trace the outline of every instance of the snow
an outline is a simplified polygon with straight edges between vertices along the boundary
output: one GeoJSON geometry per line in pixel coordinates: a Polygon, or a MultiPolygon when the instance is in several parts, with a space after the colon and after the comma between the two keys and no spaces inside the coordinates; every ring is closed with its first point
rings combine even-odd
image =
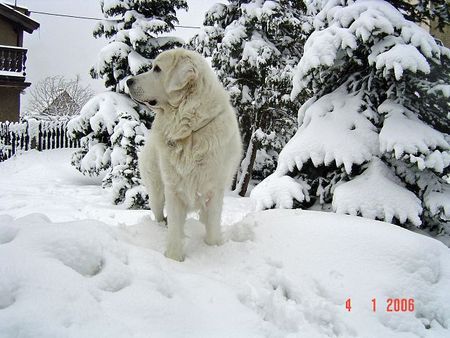
{"type": "Polygon", "coordinates": [[[251,191],[250,196],[253,199],[257,201],[257,210],[262,210],[272,208],[272,207],[284,209],[292,209],[293,207],[294,199],[300,202],[305,200],[309,201],[309,196],[308,192],[309,186],[304,190],[300,181],[288,176],[277,176],[275,173],[270,175],[266,178],[251,191]]]}
{"type": "Polygon", "coordinates": [[[247,36],[245,29],[245,27],[242,23],[238,21],[235,21],[226,27],[224,35],[222,42],[225,46],[229,46],[230,47],[237,43],[238,43],[244,38],[247,36]]]}
{"type": "MultiPolygon", "coordinates": [[[[293,80],[293,89],[291,95],[291,99],[295,99],[300,92],[308,86],[308,74],[314,69],[324,65],[330,67],[333,65],[337,57],[338,53],[341,49],[347,50],[356,49],[357,46],[356,39],[348,30],[343,28],[333,26],[321,31],[317,31],[313,32],[306,42],[304,48],[304,53],[297,67],[293,80]]],[[[351,55],[350,51],[347,52],[351,55]]]]}
{"type": "Polygon", "coordinates": [[[209,247],[203,243],[203,226],[193,217],[187,221],[186,261],[182,264],[163,257],[166,228],[150,220],[151,211],[126,210],[109,204],[106,191],[101,189],[98,180],[85,178],[69,165],[70,150],[54,150],[44,152],[30,151],[0,164],[0,337],[45,337],[169,337],[279,337],[292,336],[321,337],[325,336],[356,337],[443,337],[449,335],[450,319],[450,252],[440,242],[387,223],[343,215],[301,210],[272,210],[253,213],[255,207],[250,199],[226,196],[222,221],[226,240],[221,247],[209,247]],[[416,311],[403,313],[386,312],[387,298],[413,298],[416,311]],[[353,302],[350,313],[344,306],[348,297],[353,302]],[[377,298],[378,310],[373,313],[371,300],[377,298]]]}
{"type": "Polygon", "coordinates": [[[243,13],[249,17],[255,17],[260,20],[263,15],[270,16],[273,14],[274,10],[278,8],[280,6],[277,2],[273,1],[264,1],[256,0],[258,1],[247,3],[246,5],[245,3],[241,5],[241,6],[243,13]]]}
{"type": "Polygon", "coordinates": [[[80,164],[80,168],[87,172],[92,172],[94,175],[94,168],[105,168],[111,160],[111,152],[106,148],[105,144],[98,143],[96,144],[92,144],[87,152],[81,160],[80,164]]]}
{"type": "Polygon", "coordinates": [[[333,208],[337,213],[355,215],[359,215],[373,219],[381,219],[391,223],[394,217],[399,220],[403,224],[408,220],[416,226],[421,226],[420,216],[422,212],[421,202],[414,194],[404,187],[399,178],[378,158],[374,158],[369,164],[367,169],[360,175],[348,182],[338,185],[335,189],[333,197],[333,208]]]}
{"type": "Polygon", "coordinates": [[[144,67],[148,67],[151,63],[152,62],[148,59],[142,56],[138,53],[134,51],[131,51],[128,55],[128,63],[132,74],[135,75],[139,74],[144,67]]]}
{"type": "Polygon", "coordinates": [[[450,85],[443,84],[439,84],[437,85],[432,87],[428,92],[428,94],[436,94],[440,92],[444,97],[449,98],[450,96],[450,85]]]}
{"type": "Polygon", "coordinates": [[[103,10],[106,12],[108,12],[112,10],[117,7],[127,6],[127,4],[124,4],[123,1],[119,0],[103,0],[103,10]]]}
{"type": "Polygon", "coordinates": [[[314,102],[308,100],[305,104],[307,108],[301,108],[300,112],[303,123],[295,135],[287,144],[281,152],[279,158],[279,162],[276,172],[282,174],[293,171],[296,166],[300,171],[306,161],[311,160],[316,167],[322,164],[328,165],[334,161],[338,167],[343,164],[347,173],[351,173],[353,163],[361,164],[369,160],[379,152],[378,137],[375,126],[368,120],[360,110],[363,105],[362,96],[349,94],[342,88],[326,95],[314,102]]]}
{"type": "Polygon", "coordinates": [[[426,74],[430,73],[430,67],[426,59],[417,49],[417,48],[411,45],[395,45],[390,50],[376,56],[375,61],[377,69],[382,69],[386,72],[393,70],[395,75],[396,80],[400,80],[403,74],[404,70],[408,70],[414,73],[420,71],[426,74]]]}
{"type": "MultiPolygon", "coordinates": [[[[405,153],[413,155],[423,154],[427,156],[422,165],[420,162],[418,167],[422,170],[426,167],[433,168],[438,172],[442,172],[444,168],[450,166],[450,146],[443,134],[419,120],[415,114],[401,105],[390,100],[386,100],[378,107],[378,111],[382,114],[386,114],[384,123],[379,135],[380,143],[380,150],[382,153],[389,152],[394,152],[396,158],[400,159],[405,153]],[[443,152],[435,152],[437,148],[443,150],[443,152]]],[[[411,156],[411,162],[419,162],[417,157],[411,156]]]]}
{"type": "Polygon", "coordinates": [[[24,74],[21,72],[12,71],[0,70],[0,76],[13,77],[15,77],[24,78],[24,74]]]}
{"type": "Polygon", "coordinates": [[[101,74],[106,71],[106,70],[110,65],[114,61],[119,60],[126,59],[128,55],[132,50],[130,46],[122,42],[118,41],[113,41],[108,44],[100,50],[98,57],[98,61],[95,68],[101,74]]]}
{"type": "Polygon", "coordinates": [[[242,54],[242,61],[248,62],[251,67],[259,68],[265,66],[268,60],[272,58],[280,55],[280,53],[276,47],[272,43],[265,41],[259,33],[254,32],[250,41],[245,42],[242,54]]]}
{"type": "Polygon", "coordinates": [[[440,213],[441,218],[445,220],[450,220],[450,186],[443,186],[442,191],[431,191],[425,194],[424,199],[425,204],[433,214],[440,213]]]}

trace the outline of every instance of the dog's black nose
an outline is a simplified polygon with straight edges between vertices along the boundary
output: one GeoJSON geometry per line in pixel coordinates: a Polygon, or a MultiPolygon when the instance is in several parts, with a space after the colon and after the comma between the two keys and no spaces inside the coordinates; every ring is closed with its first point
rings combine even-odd
{"type": "Polygon", "coordinates": [[[129,87],[134,83],[134,79],[130,78],[126,81],[127,86],[129,87]]]}

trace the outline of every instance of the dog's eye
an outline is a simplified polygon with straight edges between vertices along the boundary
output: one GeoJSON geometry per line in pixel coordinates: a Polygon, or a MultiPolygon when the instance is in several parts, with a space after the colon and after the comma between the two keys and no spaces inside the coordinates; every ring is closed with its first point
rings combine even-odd
{"type": "Polygon", "coordinates": [[[161,72],[161,68],[157,65],[153,67],[153,71],[158,73],[161,72]]]}

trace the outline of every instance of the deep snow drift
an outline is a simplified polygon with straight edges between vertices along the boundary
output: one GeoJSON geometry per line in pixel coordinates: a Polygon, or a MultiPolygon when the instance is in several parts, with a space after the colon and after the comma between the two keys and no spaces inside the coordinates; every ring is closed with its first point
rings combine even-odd
{"type": "Polygon", "coordinates": [[[442,243],[386,223],[349,216],[302,210],[273,210],[253,213],[255,206],[251,200],[227,196],[223,220],[226,243],[219,247],[209,247],[203,243],[203,226],[193,218],[187,222],[186,261],[181,264],[163,257],[165,228],[151,221],[150,212],[125,210],[109,205],[108,193],[69,166],[70,150],[43,152],[30,152],[0,164],[0,337],[284,337],[289,335],[293,337],[445,337],[450,335],[450,252],[442,243]],[[386,312],[387,298],[414,299],[414,312],[386,312]],[[351,297],[351,311],[346,310],[345,302],[351,297]],[[374,297],[378,305],[375,312],[371,309],[374,297]]]}

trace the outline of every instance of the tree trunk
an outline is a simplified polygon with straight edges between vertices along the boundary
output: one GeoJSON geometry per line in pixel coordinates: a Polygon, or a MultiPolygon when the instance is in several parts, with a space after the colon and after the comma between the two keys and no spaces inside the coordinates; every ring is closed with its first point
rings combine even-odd
{"type": "Polygon", "coordinates": [[[259,147],[259,142],[256,136],[253,134],[249,143],[247,150],[246,155],[241,164],[241,174],[235,191],[241,196],[243,197],[246,195],[249,183],[252,176],[252,173],[256,158],[256,154],[259,147]]]}

